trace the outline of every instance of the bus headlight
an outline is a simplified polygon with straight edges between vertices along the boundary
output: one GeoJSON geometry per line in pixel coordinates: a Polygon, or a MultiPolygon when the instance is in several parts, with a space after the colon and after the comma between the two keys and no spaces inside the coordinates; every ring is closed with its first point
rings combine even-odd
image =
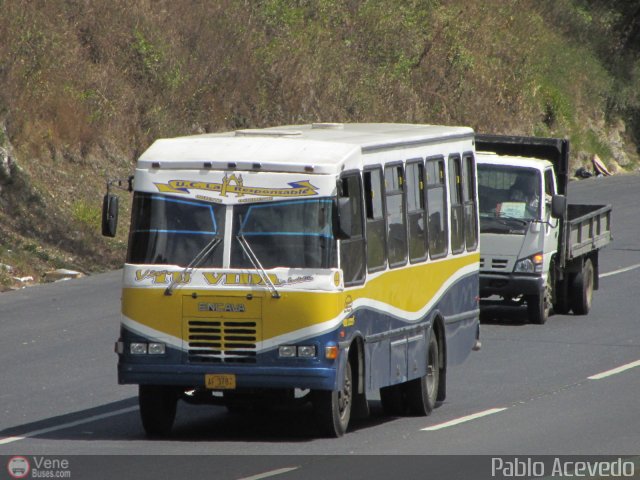
{"type": "Polygon", "coordinates": [[[166,352],[166,346],[164,343],[156,342],[147,343],[139,342],[133,342],[129,344],[129,353],[133,355],[164,355],[166,352]]]}
{"type": "Polygon", "coordinates": [[[280,345],[278,351],[279,357],[287,358],[291,358],[296,356],[296,347],[292,345],[280,345]]]}
{"type": "Polygon", "coordinates": [[[153,355],[161,355],[165,354],[166,349],[164,343],[149,343],[148,348],[148,354],[153,355]]]}
{"type": "Polygon", "coordinates": [[[145,343],[140,343],[136,342],[130,344],[130,348],[129,350],[132,355],[142,355],[147,354],[147,344],[145,343]]]}
{"type": "Polygon", "coordinates": [[[316,356],[316,347],[313,345],[307,345],[305,346],[299,346],[297,350],[298,356],[304,358],[312,358],[316,356]]]}
{"type": "Polygon", "coordinates": [[[317,353],[316,346],[314,345],[303,345],[299,346],[291,345],[282,345],[278,347],[278,354],[280,358],[315,358],[317,353]]]}

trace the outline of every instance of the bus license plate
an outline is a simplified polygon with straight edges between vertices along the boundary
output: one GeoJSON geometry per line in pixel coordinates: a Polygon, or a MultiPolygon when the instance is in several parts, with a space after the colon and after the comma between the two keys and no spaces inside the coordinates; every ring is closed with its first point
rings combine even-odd
{"type": "Polygon", "coordinates": [[[236,388],[236,374],[205,374],[205,385],[207,389],[216,390],[230,390],[236,388]]]}

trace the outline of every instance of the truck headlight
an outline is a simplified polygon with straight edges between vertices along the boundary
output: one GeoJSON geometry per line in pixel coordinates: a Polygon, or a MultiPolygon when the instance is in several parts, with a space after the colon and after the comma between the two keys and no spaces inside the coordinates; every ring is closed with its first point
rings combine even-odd
{"type": "Polygon", "coordinates": [[[542,273],[543,267],[543,253],[538,253],[531,256],[517,261],[514,268],[514,273],[542,273]]]}

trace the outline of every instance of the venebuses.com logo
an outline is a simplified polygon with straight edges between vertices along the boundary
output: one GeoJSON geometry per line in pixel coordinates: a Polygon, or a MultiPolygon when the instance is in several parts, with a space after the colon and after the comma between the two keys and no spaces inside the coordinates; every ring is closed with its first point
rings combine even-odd
{"type": "Polygon", "coordinates": [[[29,458],[22,456],[12,456],[7,463],[7,470],[11,478],[17,479],[32,478],[71,478],[70,461],[64,458],[50,458],[42,456],[34,456],[29,458]]]}
{"type": "Polygon", "coordinates": [[[19,456],[15,456],[10,458],[7,464],[7,468],[9,475],[13,478],[19,479],[26,478],[29,473],[31,468],[29,461],[25,457],[19,456]]]}

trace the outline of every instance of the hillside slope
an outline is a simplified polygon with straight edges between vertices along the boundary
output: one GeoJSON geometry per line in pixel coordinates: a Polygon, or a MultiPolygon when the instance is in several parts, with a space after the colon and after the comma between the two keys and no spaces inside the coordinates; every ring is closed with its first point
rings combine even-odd
{"type": "Polygon", "coordinates": [[[38,2],[0,0],[0,263],[0,289],[16,284],[12,277],[33,276],[37,282],[48,269],[63,267],[93,272],[118,266],[125,256],[126,211],[117,240],[105,240],[99,236],[99,212],[106,179],[130,174],[137,156],[157,137],[272,125],[324,121],[358,122],[363,121],[466,124],[482,132],[566,136],[572,140],[574,168],[597,153],[613,170],[635,170],[638,159],[636,143],[640,138],[640,1],[568,0],[406,0],[390,2],[367,0],[279,0],[206,2],[65,0],[38,2]]]}

